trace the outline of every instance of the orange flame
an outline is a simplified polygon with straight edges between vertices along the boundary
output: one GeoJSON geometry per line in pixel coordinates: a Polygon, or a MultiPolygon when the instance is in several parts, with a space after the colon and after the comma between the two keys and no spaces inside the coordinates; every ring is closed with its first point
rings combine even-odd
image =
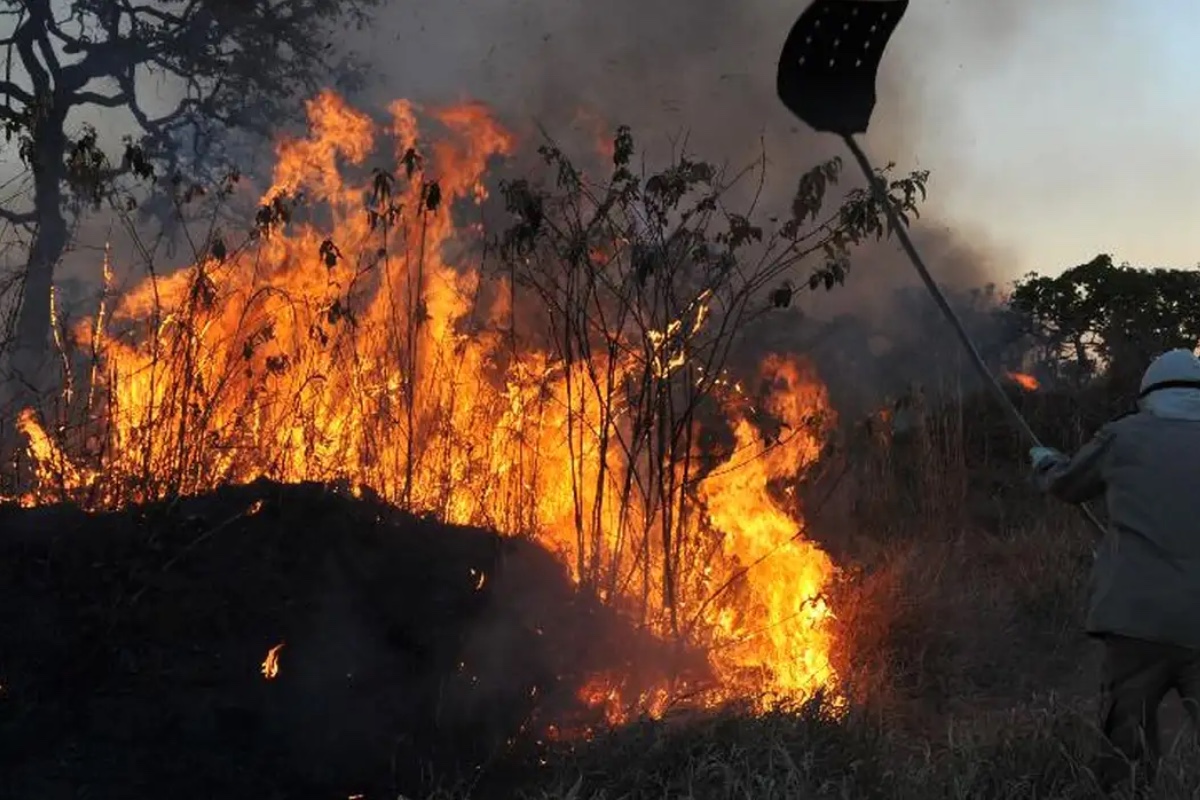
{"type": "Polygon", "coordinates": [[[281,643],[270,648],[261,666],[261,671],[264,677],[268,680],[272,680],[276,678],[279,673],[279,652],[283,647],[285,643],[281,643]]]}
{"type": "Polygon", "coordinates": [[[576,110],[573,125],[579,128],[583,128],[590,139],[593,152],[601,156],[607,161],[611,163],[615,152],[613,138],[613,132],[602,117],[590,109],[581,107],[576,110]]]}
{"type": "MultiPolygon", "coordinates": [[[[330,92],[309,102],[309,135],[280,142],[272,184],[264,194],[259,233],[237,257],[202,259],[191,268],[141,285],[105,306],[107,317],[80,324],[75,336],[100,348],[97,375],[105,395],[103,469],[86,469],[70,459],[30,413],[20,420],[39,471],[33,501],[88,498],[94,506],[116,507],[169,494],[193,494],[262,477],[363,486],[390,502],[453,522],[536,536],[582,583],[586,566],[605,564],[600,594],[619,607],[637,609],[656,634],[682,637],[705,649],[718,684],[703,701],[747,700],[761,709],[837,687],[825,590],[837,570],[828,556],[805,537],[805,522],[774,493],[815,461],[833,416],[817,375],[794,360],[774,357],[762,364],[761,377],[773,384],[765,409],[785,427],[777,441],[767,441],[739,406],[727,409],[737,446],[695,486],[702,510],[673,520],[651,492],[622,495],[613,476],[639,467],[595,434],[606,426],[628,436],[634,425],[616,410],[614,423],[578,392],[597,373],[632,374],[624,348],[567,366],[550,351],[514,348],[499,324],[511,311],[508,282],[470,267],[479,231],[454,227],[449,206],[483,201],[489,159],[513,152],[515,140],[478,104],[428,112],[443,133],[420,159],[412,148],[420,135],[415,107],[399,100],[390,107],[396,169],[355,180],[376,148],[377,125],[330,92]],[[288,199],[300,192],[323,213],[285,220],[288,199]],[[676,561],[672,602],[658,581],[668,561],[676,561]],[[679,528],[672,553],[653,532],[668,524],[679,528]]],[[[662,714],[678,691],[678,685],[631,686],[625,675],[596,676],[583,694],[615,722],[633,713],[662,714]]],[[[703,296],[686,316],[649,335],[654,378],[678,376],[689,358],[681,340],[707,323],[710,311],[703,296]]],[[[277,674],[279,644],[269,652],[262,669],[268,680],[277,674]]],[[[469,576],[482,591],[486,575],[469,576]]]]}
{"type": "Polygon", "coordinates": [[[1031,392],[1038,390],[1040,385],[1037,379],[1033,376],[1028,374],[1011,371],[1007,373],[1008,377],[1018,384],[1023,390],[1031,392]]]}
{"type": "Polygon", "coordinates": [[[826,393],[813,374],[806,374],[794,363],[772,356],[762,367],[780,385],[770,398],[770,410],[786,424],[779,443],[768,447],[745,418],[736,421],[735,434],[738,446],[731,464],[716,469],[700,486],[714,527],[724,532],[724,553],[748,570],[744,602],[715,620],[724,630],[723,641],[728,643],[711,656],[722,674],[756,675],[752,681],[768,692],[761,700],[766,703],[802,696],[816,687],[831,685],[835,676],[830,658],[833,642],[826,623],[832,615],[823,594],[835,567],[827,555],[803,537],[803,524],[778,507],[768,490],[777,477],[796,473],[816,461],[820,454],[821,438],[830,415],[826,393]]]}

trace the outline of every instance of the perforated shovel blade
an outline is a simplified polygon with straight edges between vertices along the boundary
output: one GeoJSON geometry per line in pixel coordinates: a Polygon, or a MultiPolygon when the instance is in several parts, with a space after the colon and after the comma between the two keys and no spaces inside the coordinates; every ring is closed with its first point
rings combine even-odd
{"type": "Polygon", "coordinates": [[[816,131],[843,134],[866,132],[876,101],[876,76],[886,45],[909,4],[909,0],[815,0],[796,22],[785,42],[780,59],[777,80],[777,92],[787,109],[816,131]]]}

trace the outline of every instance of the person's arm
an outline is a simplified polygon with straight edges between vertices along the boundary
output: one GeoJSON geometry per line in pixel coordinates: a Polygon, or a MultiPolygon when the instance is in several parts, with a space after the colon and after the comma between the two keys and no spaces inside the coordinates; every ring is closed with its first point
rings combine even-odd
{"type": "Polygon", "coordinates": [[[1039,489],[1065,502],[1072,503],[1085,502],[1103,494],[1105,490],[1102,465],[1113,440],[1113,431],[1107,426],[1101,430],[1071,458],[1063,457],[1052,462],[1035,472],[1034,479],[1039,489]]]}

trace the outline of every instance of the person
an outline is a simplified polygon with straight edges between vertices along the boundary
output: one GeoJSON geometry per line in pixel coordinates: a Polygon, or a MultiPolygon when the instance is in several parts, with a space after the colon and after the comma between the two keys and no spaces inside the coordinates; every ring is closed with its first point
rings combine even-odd
{"type": "Polygon", "coordinates": [[[1151,363],[1142,377],[1136,411],[1109,422],[1071,458],[1051,448],[1036,447],[1029,450],[1036,485],[1048,494],[1068,503],[1079,503],[1103,496],[1107,510],[1108,528],[1096,554],[1086,620],[1086,631],[1103,642],[1102,693],[1102,728],[1112,747],[1100,760],[1097,778],[1107,792],[1130,779],[1139,793],[1153,787],[1160,755],[1157,713],[1162,700],[1173,689],[1179,693],[1193,725],[1200,729],[1200,361],[1190,350],[1177,349],[1162,354],[1151,363]]]}

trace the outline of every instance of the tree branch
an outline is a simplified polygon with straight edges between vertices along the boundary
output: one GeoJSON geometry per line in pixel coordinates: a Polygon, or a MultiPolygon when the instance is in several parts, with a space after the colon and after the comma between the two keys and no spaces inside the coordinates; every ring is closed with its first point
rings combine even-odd
{"type": "Polygon", "coordinates": [[[82,51],[85,55],[80,61],[63,68],[61,80],[64,88],[76,93],[93,80],[116,76],[126,73],[132,74],[136,66],[150,59],[152,51],[139,42],[116,40],[109,40],[103,42],[83,46],[82,51]]]}
{"type": "Polygon", "coordinates": [[[127,176],[133,172],[133,166],[126,157],[120,166],[102,171],[99,176],[99,180],[104,184],[108,185],[123,177],[127,176]]]}
{"type": "Polygon", "coordinates": [[[34,102],[34,96],[15,83],[9,80],[0,81],[0,93],[6,97],[15,99],[27,106],[34,102]]]}
{"type": "Polygon", "coordinates": [[[126,97],[128,107],[135,120],[146,133],[152,135],[161,130],[168,128],[183,118],[188,111],[201,107],[202,102],[194,98],[185,98],[181,100],[174,110],[157,118],[151,118],[140,105],[136,97],[135,84],[132,74],[118,77],[118,84],[121,89],[121,94],[126,97]]]}
{"type": "Polygon", "coordinates": [[[21,212],[19,213],[7,208],[0,206],[0,219],[14,225],[28,225],[36,222],[36,215],[34,211],[21,212]]]}
{"type": "MultiPolygon", "coordinates": [[[[4,107],[9,114],[13,113],[11,109],[12,99],[15,92],[20,92],[23,98],[32,98],[29,94],[12,82],[12,61],[13,51],[17,41],[17,31],[24,18],[24,8],[17,16],[17,23],[14,29],[14,34],[5,43],[5,88],[4,107]]],[[[23,103],[28,106],[29,100],[18,98],[23,103]]]]}
{"type": "Polygon", "coordinates": [[[85,37],[86,29],[83,22],[84,12],[76,2],[67,4],[68,15],[61,20],[50,14],[46,21],[47,32],[63,43],[63,51],[70,55],[80,52],[89,42],[85,37]],[[63,25],[72,21],[76,22],[79,27],[79,33],[73,36],[65,32],[63,25]]]}
{"type": "Polygon", "coordinates": [[[123,107],[130,103],[128,95],[123,91],[111,96],[102,95],[98,93],[89,91],[79,91],[70,96],[73,104],[88,104],[106,108],[118,108],[123,107]]]}
{"type": "Polygon", "coordinates": [[[29,12],[29,37],[32,43],[36,44],[39,51],[51,76],[57,78],[61,72],[61,65],[55,52],[49,41],[48,31],[53,22],[53,14],[49,4],[49,0],[27,0],[25,7],[29,12]]]}
{"type": "Polygon", "coordinates": [[[198,4],[193,0],[188,5],[181,14],[174,14],[152,6],[142,5],[133,5],[126,0],[118,0],[122,10],[132,18],[148,17],[160,22],[166,26],[174,27],[180,25],[193,14],[198,4]]]}
{"type": "MultiPolygon", "coordinates": [[[[118,12],[106,17],[97,17],[97,25],[104,31],[105,37],[103,41],[88,43],[79,38],[71,38],[76,46],[76,51],[84,54],[81,60],[62,69],[61,83],[69,91],[78,92],[93,80],[104,78],[115,78],[128,77],[131,83],[136,66],[152,62],[161,56],[162,42],[152,45],[153,40],[136,35],[138,11],[130,6],[127,0],[107,0],[120,8],[118,12]],[[130,16],[135,35],[122,36],[120,28],[121,10],[130,16]]],[[[159,20],[163,25],[180,24],[182,20],[174,20],[173,16],[164,12],[159,20]]]]}
{"type": "Polygon", "coordinates": [[[35,41],[49,70],[52,75],[57,76],[61,74],[62,67],[47,34],[47,29],[43,27],[35,30],[35,41]]]}
{"type": "Polygon", "coordinates": [[[50,76],[36,57],[33,46],[36,33],[33,27],[34,23],[31,18],[25,20],[18,28],[14,36],[16,48],[22,63],[33,85],[34,97],[48,94],[51,90],[50,76]]]}

